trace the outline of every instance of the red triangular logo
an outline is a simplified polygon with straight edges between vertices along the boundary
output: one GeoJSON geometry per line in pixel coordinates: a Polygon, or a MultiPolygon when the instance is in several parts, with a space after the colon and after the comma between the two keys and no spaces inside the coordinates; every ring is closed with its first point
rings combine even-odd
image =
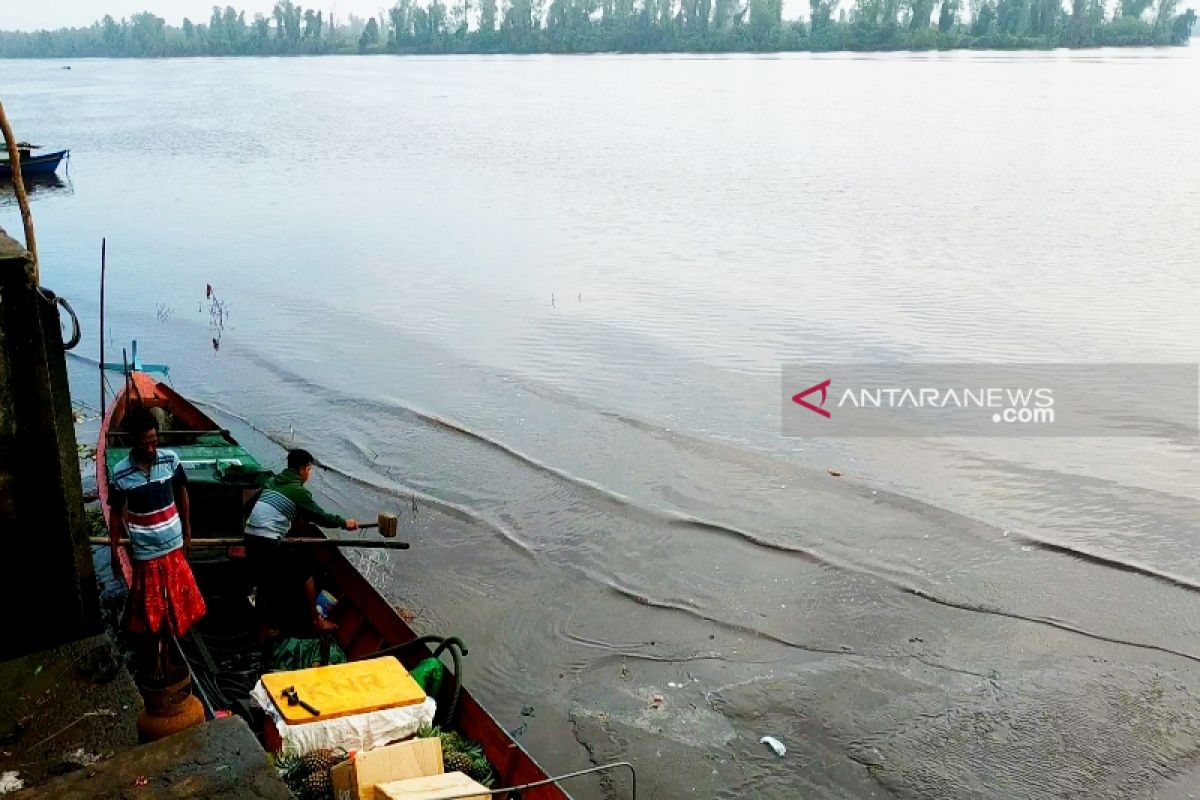
{"type": "Polygon", "coordinates": [[[792,401],[826,418],[831,418],[831,413],[823,408],[827,398],[827,391],[831,383],[831,379],[827,379],[792,396],[792,401]],[[818,391],[821,395],[819,404],[814,405],[804,399],[804,398],[818,391]]]}

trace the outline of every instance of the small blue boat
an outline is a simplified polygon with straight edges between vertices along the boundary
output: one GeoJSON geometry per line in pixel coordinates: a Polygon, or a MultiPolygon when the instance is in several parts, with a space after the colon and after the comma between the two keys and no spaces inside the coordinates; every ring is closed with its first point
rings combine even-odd
{"type": "MultiPolygon", "coordinates": [[[[56,151],[40,155],[34,155],[30,152],[39,147],[19,142],[17,146],[19,154],[22,176],[47,175],[55,173],[63,160],[69,157],[69,150],[56,151]]],[[[0,158],[0,178],[12,178],[12,173],[11,165],[8,157],[0,158]]]]}

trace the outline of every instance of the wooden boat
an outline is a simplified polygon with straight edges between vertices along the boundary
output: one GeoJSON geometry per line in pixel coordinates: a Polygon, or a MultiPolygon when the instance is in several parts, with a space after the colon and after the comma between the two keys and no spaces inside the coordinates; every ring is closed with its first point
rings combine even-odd
{"type": "MultiPolygon", "coordinates": [[[[121,424],[128,408],[139,403],[160,417],[159,447],[177,452],[187,474],[194,539],[242,536],[243,506],[264,468],[232,435],[172,389],[145,372],[134,370],[127,372],[125,382],[103,417],[97,450],[98,491],[107,522],[111,523],[107,504],[109,473],[127,454],[130,444],[121,424]]],[[[210,611],[179,644],[192,670],[194,683],[210,717],[227,710],[243,715],[261,735],[263,715],[250,707],[247,697],[262,670],[254,661],[258,648],[258,627],[249,601],[244,558],[240,546],[204,552],[194,549],[190,561],[210,611]]],[[[390,650],[409,668],[433,653],[428,645],[349,562],[335,546],[312,546],[328,578],[324,585],[338,598],[336,641],[352,660],[390,650]]],[[[457,684],[457,676],[449,673],[443,691],[458,692],[453,728],[479,742],[497,774],[496,788],[543,783],[519,792],[521,800],[569,800],[569,796],[465,689],[457,684]]],[[[127,550],[121,548],[122,568],[128,585],[132,573],[127,550]]]]}
{"type": "MultiPolygon", "coordinates": [[[[69,157],[69,150],[56,151],[38,155],[33,155],[31,150],[40,149],[39,146],[26,143],[18,143],[17,147],[19,156],[22,176],[47,175],[55,173],[63,160],[69,157]]],[[[12,174],[11,162],[6,156],[0,159],[0,178],[11,178],[12,174]]]]}

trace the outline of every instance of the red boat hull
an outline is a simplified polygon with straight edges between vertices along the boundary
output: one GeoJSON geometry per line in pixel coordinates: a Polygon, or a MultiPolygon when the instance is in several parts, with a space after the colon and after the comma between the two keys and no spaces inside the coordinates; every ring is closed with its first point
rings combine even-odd
{"type": "MultiPolygon", "coordinates": [[[[412,642],[417,636],[410,626],[335,547],[317,548],[317,557],[335,586],[332,590],[339,600],[337,640],[350,659],[369,656],[383,649],[412,642]]],[[[107,522],[111,522],[107,501],[108,493],[107,470],[111,439],[131,402],[140,402],[149,408],[162,407],[173,415],[175,426],[192,431],[220,431],[220,426],[172,389],[142,372],[133,372],[106,412],[101,427],[97,449],[97,485],[107,522]]],[[[512,786],[546,780],[547,774],[464,687],[459,697],[455,725],[464,735],[478,741],[499,775],[495,787],[512,786]]],[[[557,785],[549,784],[521,791],[522,800],[570,800],[570,796],[557,785]]],[[[433,653],[426,644],[404,648],[398,657],[410,668],[433,653]]],[[[121,567],[128,585],[131,576],[131,567],[126,547],[121,549],[121,567]]],[[[229,557],[236,560],[242,556],[241,548],[230,548],[229,557]]],[[[239,530],[225,532],[226,536],[242,534],[239,530]]],[[[197,500],[192,498],[194,520],[197,500]]]]}

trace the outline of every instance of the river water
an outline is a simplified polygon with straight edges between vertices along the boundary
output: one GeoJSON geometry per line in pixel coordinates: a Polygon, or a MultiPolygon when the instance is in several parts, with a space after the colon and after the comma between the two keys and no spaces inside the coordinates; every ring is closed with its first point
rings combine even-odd
{"type": "MultiPolygon", "coordinates": [[[[788,361],[1194,362],[1200,359],[1197,213],[1200,209],[1200,58],[1194,49],[1071,52],[692,57],[324,58],[0,63],[0,96],[20,137],[73,151],[61,184],[33,187],[44,284],[71,299],[86,333],[70,364],[77,402],[97,406],[99,240],[108,237],[108,359],[136,337],[143,360],[170,363],[172,381],[280,464],[283,444],[304,444],[328,467],[313,484],[323,504],[363,517],[398,510],[412,550],[363,567],[423,631],[459,633],[469,644],[467,685],[547,768],[563,771],[623,757],[638,766],[641,798],[1186,796],[1200,780],[1200,449],[1195,438],[796,439],[781,434],[780,369],[788,361]],[[789,748],[781,759],[758,741],[769,733],[789,748]]],[[[580,798],[625,797],[625,780],[574,784],[580,798]]],[[[5,201],[0,226],[19,231],[17,209],[5,201]]]]}

